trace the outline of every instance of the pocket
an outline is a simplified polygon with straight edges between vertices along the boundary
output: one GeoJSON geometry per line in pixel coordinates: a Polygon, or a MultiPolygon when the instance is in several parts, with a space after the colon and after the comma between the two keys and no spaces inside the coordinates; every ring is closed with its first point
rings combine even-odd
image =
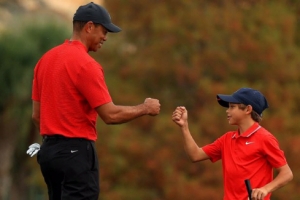
{"type": "Polygon", "coordinates": [[[87,145],[88,156],[89,162],[91,165],[90,170],[97,170],[98,168],[98,161],[97,154],[95,150],[95,148],[92,142],[89,141],[87,145]]]}

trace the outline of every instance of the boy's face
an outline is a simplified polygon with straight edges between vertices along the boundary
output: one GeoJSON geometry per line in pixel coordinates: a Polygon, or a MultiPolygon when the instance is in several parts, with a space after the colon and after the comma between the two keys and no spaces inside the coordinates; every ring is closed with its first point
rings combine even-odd
{"type": "Polygon", "coordinates": [[[241,104],[237,104],[229,103],[229,108],[226,110],[228,122],[231,125],[237,125],[241,124],[241,123],[245,118],[249,116],[248,108],[244,109],[239,108],[239,105],[241,104]]]}

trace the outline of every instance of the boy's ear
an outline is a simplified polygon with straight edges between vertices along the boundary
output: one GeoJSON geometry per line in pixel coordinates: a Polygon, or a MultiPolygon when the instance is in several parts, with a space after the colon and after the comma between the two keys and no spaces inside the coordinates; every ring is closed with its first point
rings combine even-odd
{"type": "Polygon", "coordinates": [[[248,105],[246,108],[246,110],[247,114],[251,114],[251,113],[253,109],[251,105],[248,105]]]}

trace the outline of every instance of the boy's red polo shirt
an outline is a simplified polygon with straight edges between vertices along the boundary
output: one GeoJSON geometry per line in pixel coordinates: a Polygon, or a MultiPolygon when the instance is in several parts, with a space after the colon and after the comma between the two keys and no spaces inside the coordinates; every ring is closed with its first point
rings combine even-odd
{"type": "Polygon", "coordinates": [[[84,138],[95,141],[97,137],[95,125],[97,116],[96,107],[112,101],[105,82],[103,70],[101,66],[88,54],[85,46],[80,41],[72,41],[66,40],[64,43],[48,51],[38,62],[34,70],[34,75],[32,93],[32,100],[40,102],[40,131],[41,135],[48,135],[59,134],[68,137],[75,137],[84,138]]]}
{"type": "MultiPolygon", "coordinates": [[[[204,152],[209,156],[212,162],[215,162],[222,158],[224,186],[224,200],[247,200],[248,198],[246,187],[244,181],[245,179],[249,179],[253,188],[260,188],[273,180],[273,168],[278,168],[287,164],[283,151],[279,147],[277,139],[265,129],[255,122],[246,132],[241,135],[239,135],[238,131],[232,131],[225,134],[212,143],[203,147],[204,152]]],[[[270,195],[269,193],[265,199],[266,200],[270,199],[270,195]]]]}

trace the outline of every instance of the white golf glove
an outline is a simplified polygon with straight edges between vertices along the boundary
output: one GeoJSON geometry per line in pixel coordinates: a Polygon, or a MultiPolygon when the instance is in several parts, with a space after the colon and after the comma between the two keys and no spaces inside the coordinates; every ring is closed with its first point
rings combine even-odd
{"type": "Polygon", "coordinates": [[[36,154],[37,154],[40,149],[40,144],[36,143],[34,143],[30,145],[29,148],[26,153],[32,157],[36,154]]]}

